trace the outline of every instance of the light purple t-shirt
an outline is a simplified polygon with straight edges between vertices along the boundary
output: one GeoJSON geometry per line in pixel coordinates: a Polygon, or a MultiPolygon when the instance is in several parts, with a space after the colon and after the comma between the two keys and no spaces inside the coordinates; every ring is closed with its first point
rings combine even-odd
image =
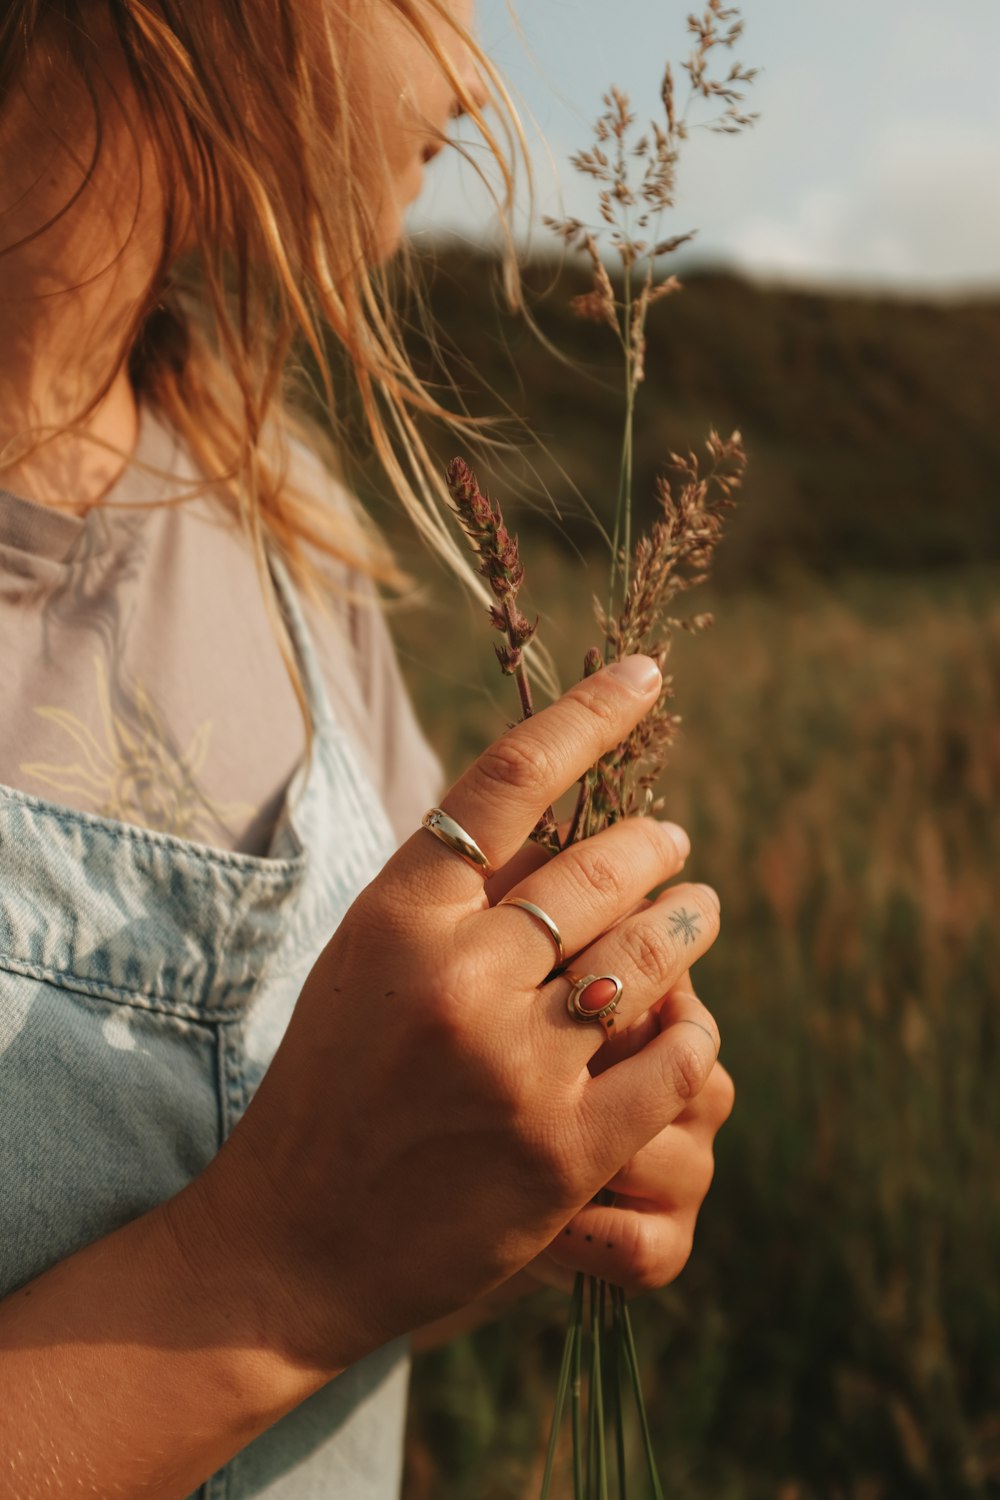
{"type": "MultiPolygon", "coordinates": [[[[264,855],[289,781],[305,752],[302,716],[265,609],[250,547],[237,522],[211,494],[175,507],[149,507],[146,502],[179,493],[201,475],[177,436],[147,407],[142,409],[134,460],[167,473],[168,481],[129,466],[106,497],[136,509],[91,508],[83,517],[44,506],[0,489],[0,655],[5,707],[0,719],[0,783],[54,802],[218,847],[264,855]]],[[[331,582],[331,616],[301,599],[335,714],[354,742],[400,841],[410,833],[441,792],[441,767],[417,725],[374,588],[361,576],[314,553],[331,582]]],[[[311,455],[299,449],[295,459],[335,506],[345,504],[342,490],[311,455]]]]}

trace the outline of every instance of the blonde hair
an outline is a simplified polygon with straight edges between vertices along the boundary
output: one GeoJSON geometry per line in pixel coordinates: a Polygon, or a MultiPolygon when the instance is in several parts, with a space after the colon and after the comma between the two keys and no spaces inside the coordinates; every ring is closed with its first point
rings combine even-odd
{"type": "MultiPolygon", "coordinates": [[[[165,198],[164,249],[122,346],[137,395],[157,407],[185,442],[212,489],[239,516],[253,547],[262,593],[306,725],[307,755],[313,750],[313,728],[298,667],[267,564],[266,543],[276,544],[296,584],[317,601],[323,599],[324,581],[306,546],[360,568],[382,582],[401,577],[373,526],[358,513],[349,525],[340,509],[295,480],[288,438],[299,438],[334,475],[339,469],[338,446],[306,412],[298,347],[309,349],[319,376],[327,425],[342,434],[341,409],[326,334],[331,332],[386,477],[423,537],[473,589],[480,589],[444,513],[448,491],[418,429],[421,414],[463,431],[482,424],[445,406],[420,380],[406,355],[386,265],[368,265],[365,252],[376,230],[356,164],[385,159],[380,144],[364,136],[350,107],[327,0],[210,0],[6,0],[0,27],[0,112],[29,60],[41,51],[45,78],[56,87],[62,67],[72,66],[94,105],[97,143],[85,179],[95,171],[103,138],[99,81],[117,95],[94,41],[94,16],[109,23],[148,131],[165,198]],[[177,252],[184,215],[197,248],[185,257],[177,252]]],[[[519,304],[519,284],[509,222],[516,160],[527,162],[523,131],[499,73],[443,0],[368,0],[394,11],[429,50],[500,170],[501,192],[493,192],[503,236],[507,300],[519,304]],[[491,87],[501,137],[491,129],[428,19],[428,11],[446,22],[491,87]]],[[[81,425],[109,391],[114,373],[72,426],[81,425]]]]}

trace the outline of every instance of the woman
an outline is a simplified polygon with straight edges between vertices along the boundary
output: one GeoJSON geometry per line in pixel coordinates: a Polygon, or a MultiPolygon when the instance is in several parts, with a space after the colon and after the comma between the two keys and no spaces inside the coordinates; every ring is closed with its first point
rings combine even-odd
{"type": "Polygon", "coordinates": [[[412,718],[373,589],[393,567],[330,471],[336,457],[284,401],[292,340],[304,337],[328,377],[320,328],[338,341],[391,485],[432,543],[451,549],[412,412],[437,408],[405,363],[383,283],[402,219],[453,114],[470,113],[502,165],[507,158],[484,116],[492,70],[471,39],[468,0],[159,0],[9,0],[0,24],[0,645],[6,690],[0,741],[0,1328],[0,1462],[5,1494],[364,1500],[397,1494],[409,1345],[449,1337],[534,1287],[586,1270],[640,1292],[680,1273],[711,1176],[713,1139],[733,1103],[714,1021],[693,993],[688,968],[715,940],[719,903],[707,886],[675,885],[652,904],[643,895],[683,867],[684,832],[649,818],[618,826],[545,863],[525,841],[539,814],[652,707],[661,679],[641,656],[608,668],[503,737],[442,797],[436,764],[412,718]],[[619,976],[622,995],[608,1011],[608,990],[550,972],[568,954],[580,976],[619,976]]]}

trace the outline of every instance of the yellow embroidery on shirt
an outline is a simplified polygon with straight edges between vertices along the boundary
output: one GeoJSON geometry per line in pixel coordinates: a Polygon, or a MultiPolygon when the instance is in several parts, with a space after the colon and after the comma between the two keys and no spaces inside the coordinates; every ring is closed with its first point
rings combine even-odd
{"type": "Polygon", "coordinates": [[[81,718],[62,707],[37,705],[34,712],[60,725],[78,746],[83,758],[63,765],[40,762],[21,763],[20,770],[35,776],[64,795],[91,802],[100,816],[139,824],[182,837],[209,843],[212,828],[248,820],[258,809],[246,802],[218,802],[199,789],[195,778],[205,763],[214,723],[206,719],[195,732],[186,751],[175,757],[166,746],[166,729],[142,683],[137,681],[134,705],[142,731],[138,736],[111,707],[104,661],[96,654],[97,698],[103,722],[104,744],[81,718]]]}

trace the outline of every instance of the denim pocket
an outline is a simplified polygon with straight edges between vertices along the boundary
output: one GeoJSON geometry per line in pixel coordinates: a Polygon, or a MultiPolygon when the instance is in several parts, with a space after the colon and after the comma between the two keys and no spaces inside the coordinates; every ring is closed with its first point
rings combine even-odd
{"type": "Polygon", "coordinates": [[[219,1147],[218,1029],[135,1005],[93,997],[52,982],[0,968],[0,1297],[7,1294],[51,1265],[173,1195],[206,1165],[219,1147]]]}

